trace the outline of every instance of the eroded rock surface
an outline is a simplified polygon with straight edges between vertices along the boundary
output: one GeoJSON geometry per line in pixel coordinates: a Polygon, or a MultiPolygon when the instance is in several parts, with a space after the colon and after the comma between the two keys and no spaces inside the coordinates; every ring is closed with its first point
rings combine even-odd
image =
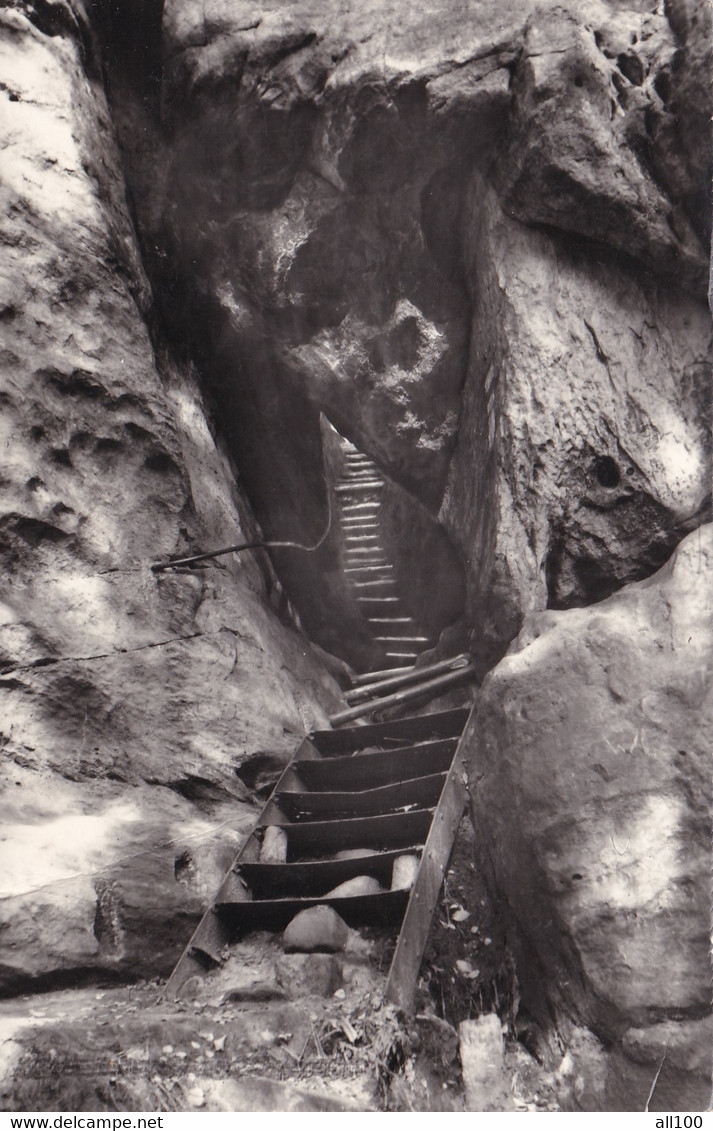
{"type": "MultiPolygon", "coordinates": [[[[560,7],[538,10],[527,23],[522,52],[513,73],[513,116],[506,154],[498,160],[506,211],[528,224],[543,224],[591,238],[627,254],[657,273],[668,274],[693,291],[705,289],[709,269],[703,234],[710,231],[709,217],[698,196],[700,187],[686,157],[685,134],[674,129],[668,104],[680,70],[687,66],[702,75],[705,60],[682,59],[680,42],[669,19],[654,5],[623,7],[590,4],[583,10],[560,7]]],[[[681,116],[696,112],[684,96],[677,99],[681,116]]],[[[703,20],[704,7],[689,4],[689,18],[697,8],[703,20]]],[[[689,28],[678,25],[685,40],[689,28]]]]}
{"type": "MultiPolygon", "coordinates": [[[[466,618],[484,669],[501,654],[531,609],[586,604],[656,569],[700,519],[709,489],[710,322],[705,304],[709,238],[711,17],[704,0],[682,0],[665,8],[645,3],[414,5],[395,0],[379,7],[299,2],[258,12],[244,3],[173,1],[164,10],[161,114],[138,119],[126,82],[129,55],[112,54],[118,117],[151,276],[160,283],[165,318],[199,361],[261,521],[274,537],[316,537],[326,521],[318,421],[320,410],[391,478],[439,517],[461,552],[467,576],[466,618]],[[155,140],[153,151],[135,140],[143,129],[155,140]]],[[[279,556],[280,574],[318,640],[328,617],[341,625],[338,585],[319,603],[298,559],[279,556]]],[[[327,577],[334,564],[327,553],[319,562],[327,577]]]]}
{"type": "Polygon", "coordinates": [[[3,135],[1,324],[3,461],[0,550],[5,581],[0,628],[4,815],[2,907],[2,987],[16,990],[30,980],[97,968],[149,973],[169,967],[245,831],[252,809],[237,774],[242,758],[259,749],[285,756],[337,699],[335,685],[305,640],[270,610],[284,601],[266,564],[248,555],[201,571],[161,577],[150,572],[150,563],[191,548],[233,543],[256,532],[248,505],[235,486],[231,465],[210,431],[192,367],[173,363],[154,330],[150,288],[143,272],[127,210],[121,167],[88,27],[80,9],[57,6],[53,17],[24,6],[3,8],[0,18],[3,135]]]}
{"type": "MultiPolygon", "coordinates": [[[[494,882],[503,893],[544,977],[520,972],[524,987],[542,987],[560,1018],[584,1021],[618,1056],[607,1085],[609,1105],[616,1111],[630,1080],[629,1110],[641,1110],[633,1095],[650,1087],[667,1040],[677,1056],[662,1068],[658,1109],[672,1103],[694,1109],[710,1085],[710,1064],[702,1041],[710,1021],[711,975],[709,956],[711,776],[713,621],[710,579],[713,562],[713,527],[707,526],[689,536],[659,573],[588,609],[533,615],[507,655],[486,679],[470,737],[473,760],[473,817],[486,845],[494,882]]],[[[536,996],[525,1003],[536,1011],[536,996]]]]}
{"type": "Polygon", "coordinates": [[[647,576],[664,562],[682,536],[700,523],[710,503],[710,313],[705,305],[676,287],[659,285],[651,276],[628,270],[606,255],[568,241],[554,231],[526,229],[506,217],[492,188],[476,177],[471,185],[468,248],[475,280],[471,376],[464,393],[458,441],[441,514],[470,565],[469,622],[477,627],[473,647],[484,650],[485,667],[519,628],[525,611],[586,605],[607,596],[625,582],[647,576]]]}

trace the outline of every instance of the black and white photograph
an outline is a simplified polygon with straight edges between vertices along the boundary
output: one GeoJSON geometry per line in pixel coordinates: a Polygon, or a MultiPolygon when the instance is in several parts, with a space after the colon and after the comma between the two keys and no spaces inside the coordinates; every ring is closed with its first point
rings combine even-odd
{"type": "Polygon", "coordinates": [[[713,1089],[713,618],[711,233],[713,5],[707,0],[0,0],[0,861],[0,1128],[228,1130],[225,1113],[535,1114],[640,1113],[651,1131],[706,1128],[713,1089]]]}

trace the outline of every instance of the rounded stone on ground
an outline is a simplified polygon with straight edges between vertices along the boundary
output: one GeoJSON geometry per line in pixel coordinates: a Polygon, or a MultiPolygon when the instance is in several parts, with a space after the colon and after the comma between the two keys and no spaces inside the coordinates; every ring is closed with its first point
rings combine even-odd
{"type": "Polygon", "coordinates": [[[391,890],[407,890],[412,887],[418,873],[419,861],[418,857],[414,855],[405,855],[397,858],[393,863],[392,874],[391,890]]]}
{"type": "Polygon", "coordinates": [[[204,979],[199,975],[194,975],[185,981],[181,989],[181,993],[184,1000],[191,1001],[202,996],[205,991],[205,986],[204,979]]]}
{"type": "Polygon", "coordinates": [[[283,946],[285,951],[295,951],[310,952],[317,951],[334,952],[342,950],[348,939],[349,931],[346,923],[332,908],[325,905],[318,905],[299,912],[288,925],[283,935],[283,946]]]}
{"type": "Polygon", "coordinates": [[[287,859],[287,835],[283,828],[276,826],[268,826],[265,830],[260,851],[260,863],[284,863],[287,859]]]}
{"type": "Polygon", "coordinates": [[[343,978],[341,962],[333,953],[306,953],[294,952],[280,956],[276,962],[276,973],[278,982],[293,999],[310,995],[315,996],[330,997],[341,988],[343,978]]]}
{"type": "Polygon", "coordinates": [[[384,890],[375,878],[365,875],[361,875],[353,878],[342,883],[326,894],[330,897],[352,897],[376,894],[384,890]]]}
{"type": "Polygon", "coordinates": [[[432,1014],[418,1014],[415,1018],[415,1024],[421,1038],[424,1048],[428,1050],[430,1059],[435,1062],[440,1061],[444,1066],[452,1063],[457,1058],[459,1047],[459,1035],[450,1023],[432,1014]]]}

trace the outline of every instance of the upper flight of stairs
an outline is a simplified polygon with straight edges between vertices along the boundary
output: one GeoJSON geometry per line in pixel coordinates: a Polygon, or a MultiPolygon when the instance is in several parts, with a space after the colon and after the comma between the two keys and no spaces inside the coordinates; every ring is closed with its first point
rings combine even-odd
{"type": "Polygon", "coordinates": [[[374,643],[382,653],[387,667],[412,666],[419,654],[433,643],[404,606],[399,592],[398,579],[382,543],[380,522],[381,494],[384,488],[384,481],[374,462],[349,445],[344,452],[344,466],[342,475],[336,487],[343,546],[343,568],[374,643]]]}
{"type": "Polygon", "coordinates": [[[279,781],[167,983],[164,993],[177,998],[186,979],[221,965],[228,946],[253,930],[282,931],[298,912],[313,905],[330,904],[351,928],[368,923],[397,934],[396,948],[385,986],[385,997],[403,1009],[412,1010],[419,968],[448,860],[466,802],[465,754],[459,742],[470,711],[458,709],[338,731],[316,731],[303,740],[279,781]],[[366,875],[377,881],[381,890],[359,895],[331,894],[345,881],[366,875]],[[391,880],[395,861],[405,856],[418,858],[416,875],[404,886],[391,880]],[[266,844],[274,844],[275,835],[283,846],[283,860],[267,859],[266,844]],[[365,850],[358,858],[342,858],[346,849],[365,850]]]}

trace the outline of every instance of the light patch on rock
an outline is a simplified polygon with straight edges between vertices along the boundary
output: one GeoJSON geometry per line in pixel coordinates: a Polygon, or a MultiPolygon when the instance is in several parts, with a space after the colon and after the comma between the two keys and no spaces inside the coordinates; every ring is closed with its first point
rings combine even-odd
{"type": "Polygon", "coordinates": [[[94,815],[74,814],[35,824],[6,825],[0,843],[0,869],[3,877],[0,888],[0,897],[19,895],[37,888],[95,872],[111,863],[110,850],[115,847],[118,830],[129,824],[134,824],[143,818],[137,805],[127,802],[119,802],[94,815]]]}

